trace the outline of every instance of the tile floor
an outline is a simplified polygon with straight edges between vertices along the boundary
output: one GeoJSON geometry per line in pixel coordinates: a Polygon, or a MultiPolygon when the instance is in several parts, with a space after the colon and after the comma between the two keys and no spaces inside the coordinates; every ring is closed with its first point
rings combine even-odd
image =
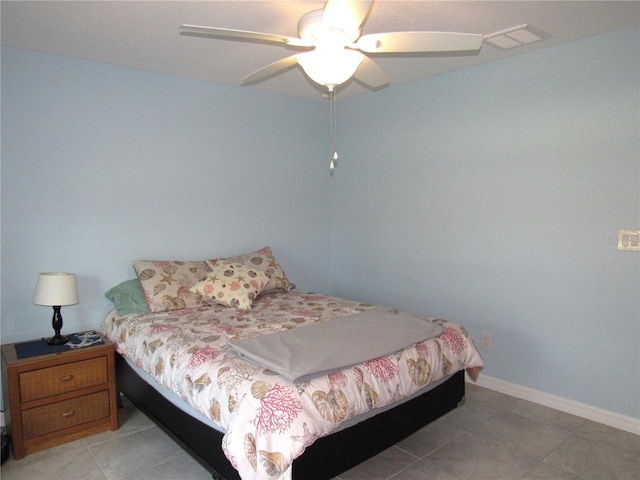
{"type": "MultiPolygon", "coordinates": [[[[467,384],[467,399],[464,405],[374,458],[343,474],[337,480],[391,479],[395,480],[466,479],[550,479],[583,480],[640,479],[640,436],[618,430],[476,386],[467,384]]],[[[209,474],[130,403],[120,410],[120,430],[113,432],[106,432],[64,445],[32,454],[18,461],[11,458],[0,468],[0,477],[4,480],[200,480],[211,479],[209,474]]]]}

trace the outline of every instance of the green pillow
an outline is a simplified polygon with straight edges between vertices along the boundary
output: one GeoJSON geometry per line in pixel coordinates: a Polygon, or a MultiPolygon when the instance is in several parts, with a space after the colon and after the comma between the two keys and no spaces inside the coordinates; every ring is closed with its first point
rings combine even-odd
{"type": "Polygon", "coordinates": [[[140,313],[146,313],[150,311],[146,302],[142,288],[137,278],[125,281],[107,291],[104,295],[114,303],[119,315],[123,316],[140,313]]]}

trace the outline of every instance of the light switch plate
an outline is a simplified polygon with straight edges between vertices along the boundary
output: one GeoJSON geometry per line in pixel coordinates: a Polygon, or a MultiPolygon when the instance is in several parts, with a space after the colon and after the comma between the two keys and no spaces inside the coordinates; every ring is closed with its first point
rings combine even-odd
{"type": "Polygon", "coordinates": [[[619,230],[618,241],[618,250],[633,251],[640,251],[640,231],[619,230]]]}

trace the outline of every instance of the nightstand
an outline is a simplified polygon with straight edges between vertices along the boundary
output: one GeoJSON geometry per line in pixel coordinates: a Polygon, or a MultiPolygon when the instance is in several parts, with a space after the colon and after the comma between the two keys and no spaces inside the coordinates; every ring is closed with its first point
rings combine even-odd
{"type": "Polygon", "coordinates": [[[2,372],[4,404],[8,411],[6,416],[14,458],[19,459],[30,453],[106,430],[118,430],[117,397],[115,379],[115,345],[103,338],[104,344],[95,345],[23,358],[18,358],[15,344],[2,345],[2,372]]]}

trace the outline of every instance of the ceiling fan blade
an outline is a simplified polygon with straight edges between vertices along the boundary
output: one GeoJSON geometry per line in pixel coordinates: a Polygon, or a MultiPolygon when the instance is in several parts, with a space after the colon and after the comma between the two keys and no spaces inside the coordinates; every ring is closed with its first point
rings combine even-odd
{"type": "Polygon", "coordinates": [[[405,53],[463,51],[471,51],[480,49],[483,41],[483,36],[478,34],[443,32],[418,32],[393,32],[370,34],[361,37],[353,47],[367,53],[405,53]]]}
{"type": "Polygon", "coordinates": [[[360,29],[365,20],[372,5],[372,1],[336,0],[328,0],[324,8],[322,19],[323,26],[328,29],[335,29],[342,30],[349,35],[353,35],[353,39],[358,38],[360,29]]]}
{"type": "Polygon", "coordinates": [[[355,79],[372,89],[377,90],[387,86],[390,82],[388,77],[384,70],[374,61],[365,55],[364,58],[357,70],[354,76],[355,79]]]}
{"type": "Polygon", "coordinates": [[[192,25],[184,25],[180,27],[182,33],[187,34],[221,37],[251,41],[276,43],[288,45],[296,47],[303,47],[308,48],[312,46],[310,43],[298,38],[291,37],[275,34],[264,33],[233,29],[192,25]]]}
{"type": "Polygon", "coordinates": [[[253,84],[258,83],[289,68],[298,63],[297,58],[297,54],[284,58],[265,66],[245,77],[241,81],[241,85],[253,84]]]}

